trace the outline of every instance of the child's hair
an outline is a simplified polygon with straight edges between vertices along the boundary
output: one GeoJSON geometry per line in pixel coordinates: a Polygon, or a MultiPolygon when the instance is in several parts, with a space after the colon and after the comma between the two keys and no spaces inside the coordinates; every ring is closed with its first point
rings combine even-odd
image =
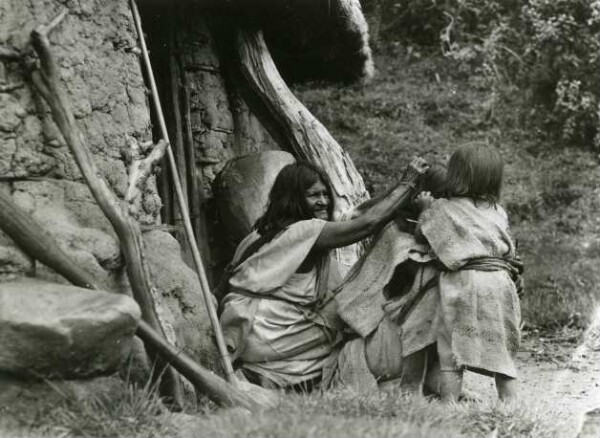
{"type": "Polygon", "coordinates": [[[256,222],[253,228],[261,235],[273,230],[278,231],[283,229],[292,223],[302,220],[313,218],[313,213],[308,207],[305,196],[306,191],[313,185],[319,181],[323,182],[327,190],[330,200],[328,207],[329,219],[333,216],[334,204],[334,198],[331,183],[326,173],[319,167],[307,162],[301,161],[285,166],[278,174],[270,191],[268,204],[265,212],[256,222]]]}
{"type": "Polygon", "coordinates": [[[414,197],[424,191],[430,192],[433,198],[445,197],[447,190],[446,182],[447,170],[446,166],[438,163],[433,163],[425,174],[422,175],[418,178],[414,192],[415,193],[414,197]]]}
{"type": "Polygon", "coordinates": [[[419,216],[420,210],[414,201],[419,194],[425,191],[430,192],[432,197],[436,199],[446,197],[446,175],[447,171],[445,165],[438,163],[433,163],[425,174],[419,176],[415,184],[415,188],[411,197],[410,202],[406,207],[402,209],[402,216],[406,218],[414,220],[419,216]]]}
{"type": "Polygon", "coordinates": [[[493,205],[499,200],[502,183],[504,163],[498,151],[489,146],[478,143],[470,143],[462,146],[453,153],[449,161],[446,180],[448,197],[468,197],[474,201],[483,200],[493,205]]]}

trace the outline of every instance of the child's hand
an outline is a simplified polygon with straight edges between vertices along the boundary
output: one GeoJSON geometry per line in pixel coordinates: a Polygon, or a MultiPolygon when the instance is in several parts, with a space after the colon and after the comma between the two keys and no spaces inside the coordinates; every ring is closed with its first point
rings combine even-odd
{"type": "Polygon", "coordinates": [[[434,200],[434,199],[429,191],[425,191],[421,192],[415,197],[414,202],[420,212],[424,211],[425,210],[430,207],[430,206],[434,200]]]}

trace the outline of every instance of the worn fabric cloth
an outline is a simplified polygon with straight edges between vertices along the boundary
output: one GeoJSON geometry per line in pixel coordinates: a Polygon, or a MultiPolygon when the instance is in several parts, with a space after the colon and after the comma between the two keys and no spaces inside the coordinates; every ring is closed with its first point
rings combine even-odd
{"type": "Polygon", "coordinates": [[[426,244],[418,243],[411,234],[401,231],[396,222],[391,222],[380,231],[373,239],[371,245],[349,272],[340,286],[334,293],[338,306],[339,315],[356,333],[365,338],[376,329],[385,316],[383,306],[387,302],[383,290],[393,277],[396,267],[409,260],[419,263],[427,263],[433,259],[426,244]]]}
{"type": "Polygon", "coordinates": [[[324,372],[324,385],[351,387],[359,391],[366,391],[377,387],[378,382],[399,377],[403,358],[436,342],[439,302],[439,293],[436,284],[419,293],[430,279],[437,278],[438,271],[434,267],[435,260],[427,245],[416,241],[413,235],[402,231],[394,222],[384,228],[374,238],[370,246],[335,292],[339,315],[356,335],[340,347],[334,360],[324,372]],[[401,285],[405,292],[393,298],[388,298],[391,284],[399,270],[407,270],[410,263],[415,264],[414,277],[408,276],[410,283],[401,285]]]}
{"type": "Polygon", "coordinates": [[[515,286],[507,269],[488,270],[470,269],[467,265],[474,260],[485,258],[515,259],[515,249],[509,230],[507,215],[501,206],[480,202],[476,203],[467,198],[437,199],[419,218],[421,232],[444,267],[439,276],[439,302],[440,306],[438,326],[448,333],[453,364],[442,364],[442,369],[455,369],[459,367],[466,367],[486,373],[498,373],[515,378],[517,373],[513,358],[520,343],[520,306],[515,286]]]}
{"type": "Polygon", "coordinates": [[[345,343],[340,343],[334,352],[330,361],[325,365],[322,384],[324,388],[331,388],[338,387],[351,388],[362,393],[378,390],[378,383],[400,377],[403,356],[402,352],[401,333],[396,324],[384,317],[376,329],[365,339],[355,335],[347,339],[345,343]]]}
{"type": "Polygon", "coordinates": [[[395,323],[401,334],[400,339],[402,347],[402,357],[406,357],[423,349],[437,341],[440,324],[440,304],[439,281],[439,272],[437,263],[431,262],[420,264],[415,274],[414,279],[407,292],[386,302],[383,307],[384,312],[389,320],[395,323]]]}
{"type": "MultiPolygon", "coordinates": [[[[324,312],[316,307],[339,281],[334,261],[325,253],[316,267],[307,272],[297,272],[300,266],[310,253],[326,222],[318,218],[294,223],[259,249],[235,268],[229,282],[230,290],[221,303],[220,321],[228,349],[237,365],[263,376],[283,387],[289,386],[320,377],[323,366],[332,351],[337,331],[333,317],[336,311],[324,312]]],[[[258,233],[254,232],[241,242],[234,257],[234,263],[250,244],[258,238],[258,233]]]]}

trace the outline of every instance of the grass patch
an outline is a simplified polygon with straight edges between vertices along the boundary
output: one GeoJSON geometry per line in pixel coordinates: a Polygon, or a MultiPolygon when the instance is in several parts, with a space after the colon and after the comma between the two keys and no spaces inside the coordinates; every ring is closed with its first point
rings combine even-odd
{"type": "Polygon", "coordinates": [[[18,396],[10,398],[12,404],[2,406],[2,413],[11,419],[11,423],[0,428],[9,434],[1,436],[88,437],[168,437],[172,428],[169,424],[170,414],[161,403],[154,388],[150,385],[140,387],[123,382],[117,378],[104,378],[87,381],[73,382],[18,383],[18,396]]]}
{"type": "Polygon", "coordinates": [[[429,401],[422,397],[396,393],[359,394],[351,391],[337,391],[324,394],[286,395],[279,408],[252,415],[236,410],[223,411],[197,419],[192,429],[185,429],[188,434],[196,431],[212,437],[335,437],[394,437],[403,438],[480,437],[497,433],[497,437],[528,437],[543,438],[556,436],[555,419],[551,413],[537,411],[533,408],[515,405],[499,404],[495,406],[485,403],[465,403],[448,405],[438,401],[429,401]]]}
{"type": "Polygon", "coordinates": [[[101,393],[86,391],[79,394],[60,385],[40,397],[40,386],[30,388],[37,400],[22,398],[3,414],[20,416],[19,428],[4,429],[8,436],[65,437],[151,437],[202,436],[218,438],[253,437],[352,437],[439,438],[455,437],[460,438],[488,436],[546,438],[557,436],[556,419],[552,412],[541,412],[533,407],[499,403],[475,402],[448,404],[398,392],[376,393],[359,393],[349,390],[340,390],[323,393],[282,395],[278,408],[252,413],[242,409],[217,409],[214,405],[204,404],[188,408],[194,415],[168,413],[160,404],[155,392],[148,387],[110,385],[101,393]]]}

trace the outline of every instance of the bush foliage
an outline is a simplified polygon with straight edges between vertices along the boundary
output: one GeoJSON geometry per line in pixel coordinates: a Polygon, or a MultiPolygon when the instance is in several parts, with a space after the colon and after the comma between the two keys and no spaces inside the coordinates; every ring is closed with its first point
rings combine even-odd
{"type": "Polygon", "coordinates": [[[600,90],[600,0],[386,0],[382,0],[382,38],[422,46],[439,47],[444,55],[457,61],[464,72],[480,74],[494,93],[518,108],[521,121],[536,126],[550,138],[560,139],[563,143],[590,145],[600,148],[600,137],[598,133],[600,90]]]}

